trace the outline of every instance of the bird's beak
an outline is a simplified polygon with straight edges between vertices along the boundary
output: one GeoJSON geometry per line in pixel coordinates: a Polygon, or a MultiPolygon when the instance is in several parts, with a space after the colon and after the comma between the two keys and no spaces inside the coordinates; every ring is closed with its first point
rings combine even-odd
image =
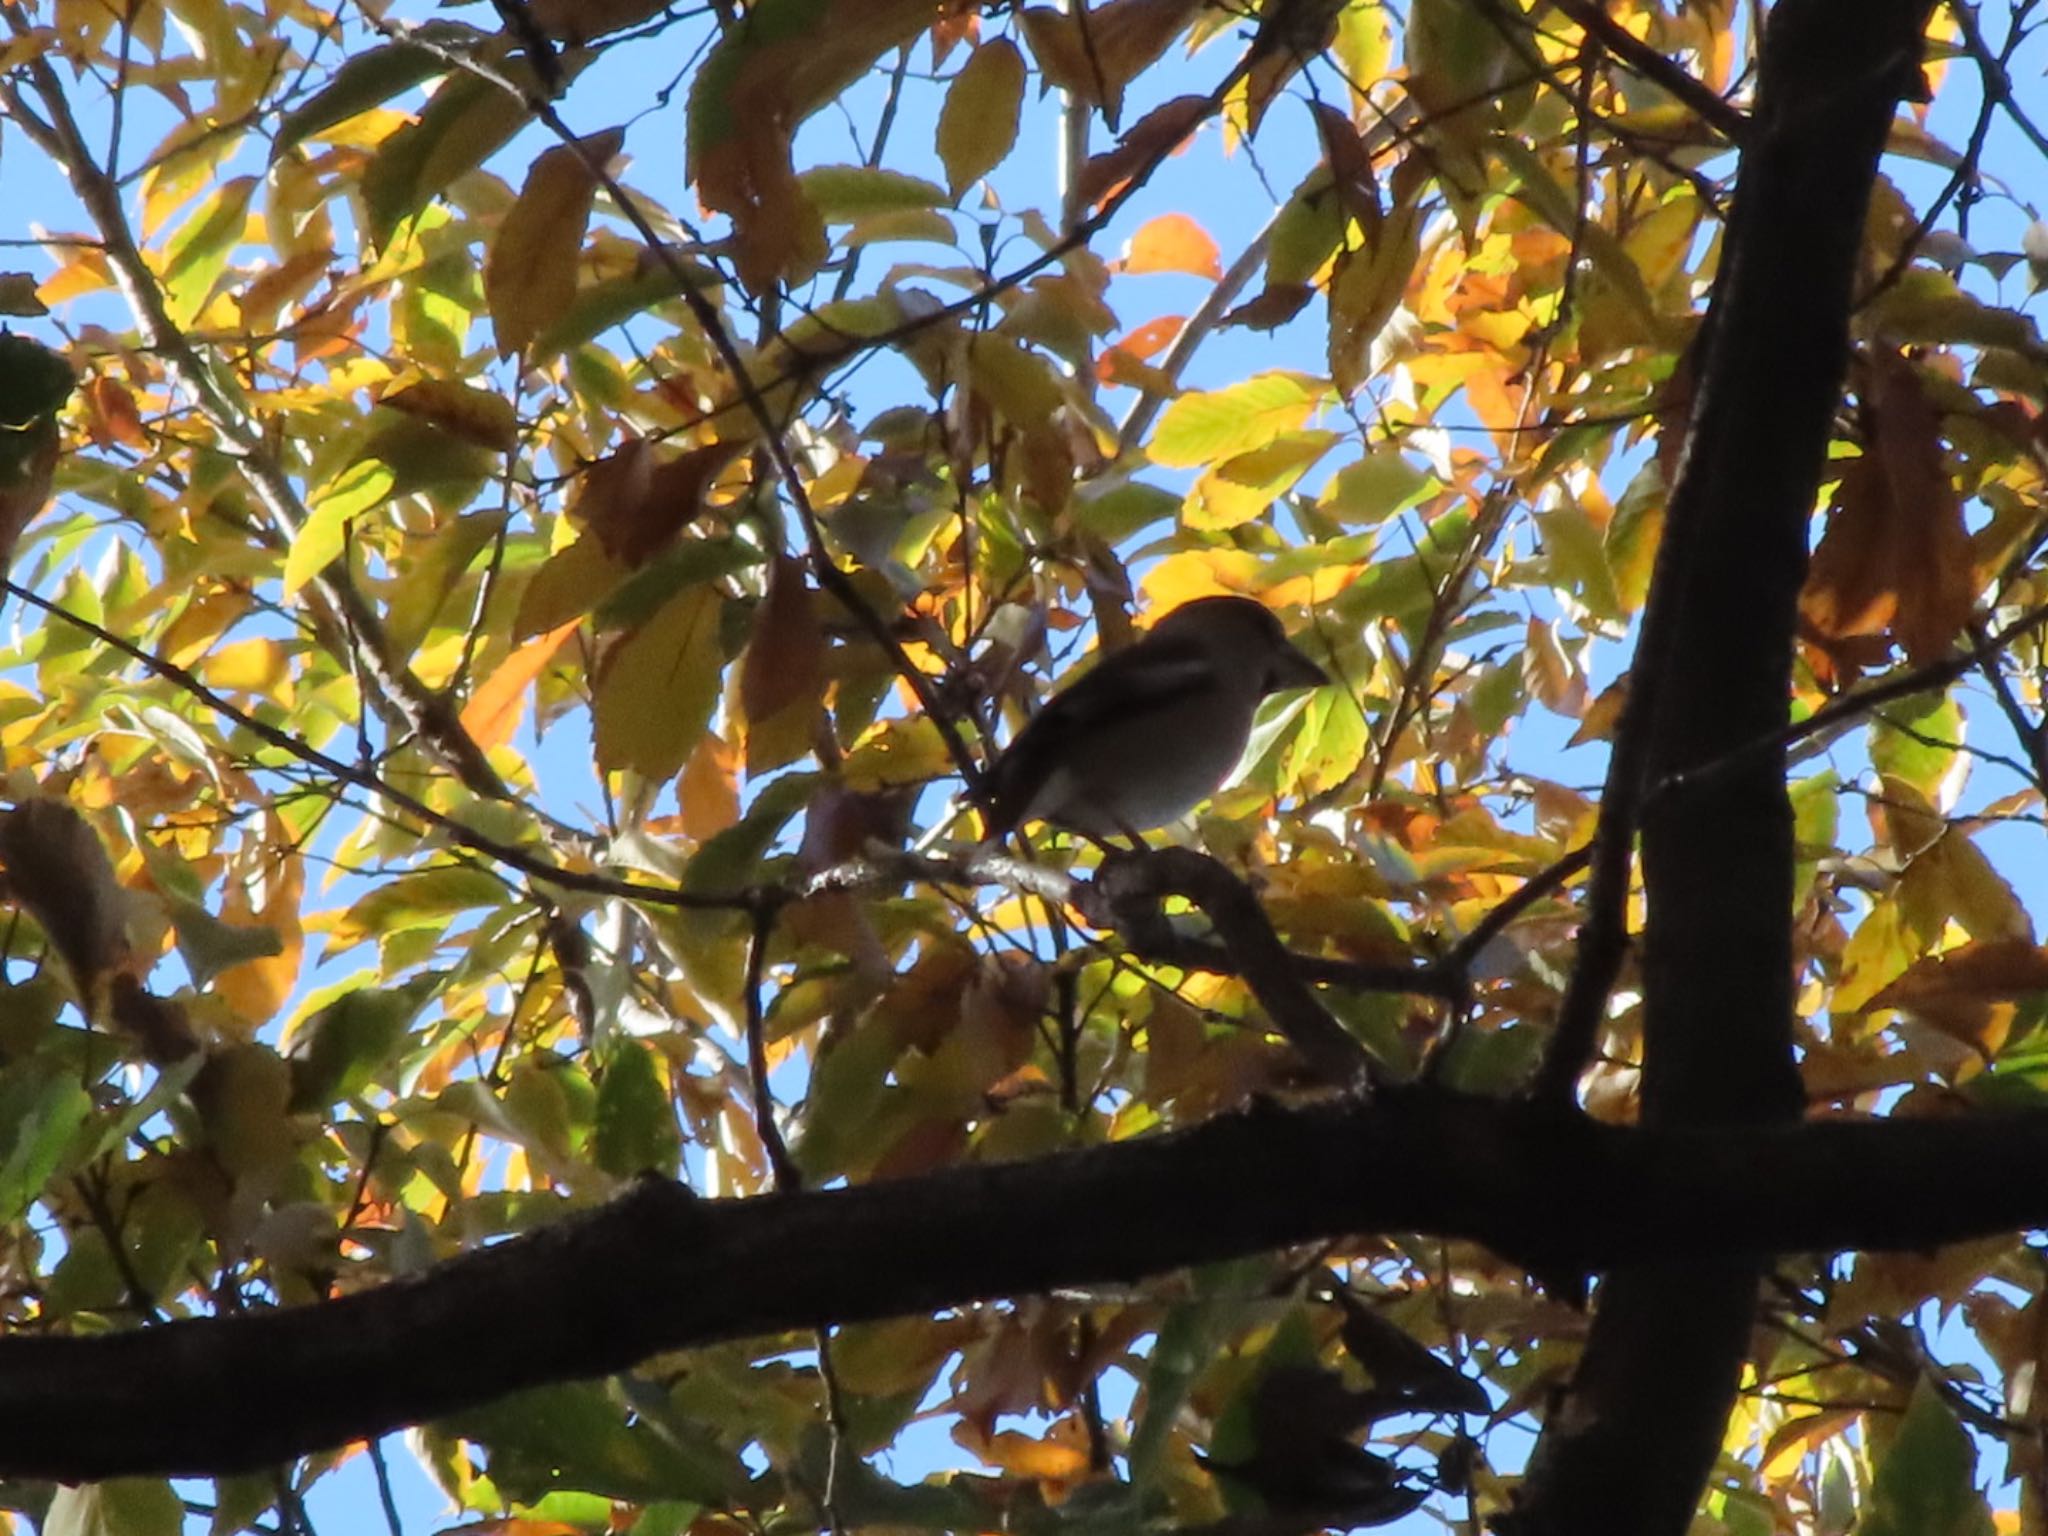
{"type": "Polygon", "coordinates": [[[1267,692],[1277,692],[1301,688],[1313,688],[1325,685],[1330,680],[1324,670],[1292,645],[1283,643],[1274,655],[1267,679],[1267,692]]]}

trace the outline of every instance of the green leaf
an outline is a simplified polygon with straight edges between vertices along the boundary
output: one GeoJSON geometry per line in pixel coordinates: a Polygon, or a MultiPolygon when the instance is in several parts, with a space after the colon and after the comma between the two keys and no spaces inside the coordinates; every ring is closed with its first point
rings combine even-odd
{"type": "Polygon", "coordinates": [[[597,684],[592,710],[597,761],[607,771],[630,768],[650,778],[667,778],[678,772],[706,730],[719,697],[724,658],[720,645],[721,594],[702,584],[689,587],[628,636],[609,654],[597,684]]]}
{"type": "Polygon", "coordinates": [[[162,280],[166,314],[179,326],[189,325],[207,302],[231,252],[242,241],[251,197],[259,179],[254,176],[243,176],[222,184],[201,202],[164,246],[162,280]]]}
{"type": "Polygon", "coordinates": [[[672,1422],[657,1428],[641,1421],[630,1422],[627,1410],[603,1384],[573,1383],[518,1393],[442,1421],[442,1428],[488,1448],[490,1478],[502,1495],[528,1503],[562,1490],[577,1490],[637,1501],[680,1498],[721,1507],[742,1496],[749,1479],[739,1461],[710,1440],[672,1422]]]}
{"type": "Polygon", "coordinates": [[[1154,463],[1175,467],[1192,467],[1264,446],[1283,433],[1299,429],[1328,397],[1327,386],[1305,375],[1271,371],[1213,392],[1190,392],[1171,401],[1162,414],[1147,451],[1154,463]]]}
{"type": "Polygon", "coordinates": [[[673,545],[596,604],[596,619],[603,628],[629,627],[645,622],[673,597],[689,589],[764,564],[767,555],[758,547],[736,539],[688,539],[673,545]]]}
{"type": "Polygon", "coordinates": [[[934,208],[946,205],[951,200],[947,191],[929,180],[881,168],[838,165],[813,168],[798,178],[800,187],[821,216],[830,222],[844,223],[875,213],[934,208]]]}
{"type": "Polygon", "coordinates": [[[546,361],[661,303],[677,298],[691,285],[716,304],[722,293],[723,277],[713,269],[682,258],[680,275],[663,263],[654,263],[628,276],[612,278],[581,289],[565,314],[537,336],[530,353],[535,363],[546,361]]]}
{"type": "Polygon", "coordinates": [[[948,88],[938,121],[935,144],[955,199],[1009,155],[1016,140],[1027,78],[1026,64],[1016,44],[1005,36],[983,41],[948,88]]]}
{"type": "Polygon", "coordinates": [[[355,902],[330,931],[329,952],[409,928],[434,925],[462,912],[500,906],[512,898],[504,881],[487,870],[463,865],[449,865],[407,874],[379,885],[355,902]]]}
{"type": "Polygon", "coordinates": [[[346,59],[324,86],[283,116],[273,150],[273,158],[343,122],[455,68],[447,55],[474,53],[486,35],[470,27],[443,20],[428,20],[417,27],[419,41],[400,41],[373,47],[346,59]]]}
{"type": "Polygon", "coordinates": [[[289,598],[343,554],[350,520],[380,505],[395,492],[396,471],[381,459],[368,457],[356,460],[311,496],[308,516],[288,549],[283,574],[283,593],[289,598]]]}
{"type": "Polygon", "coordinates": [[[1975,1483],[1976,1453],[1969,1436],[1934,1384],[1924,1376],[1919,1379],[1889,1445],[1878,1456],[1869,1497],[1857,1528],[1858,1536],[1992,1536],[1993,1520],[1975,1483]]]}
{"type": "Polygon", "coordinates": [[[179,951],[192,975],[194,985],[202,989],[220,972],[245,961],[277,955],[283,952],[282,940],[274,928],[268,926],[231,924],[216,917],[200,903],[165,892],[162,897],[174,928],[179,951]]]}
{"type": "Polygon", "coordinates": [[[1399,449],[1381,446],[1360,460],[1339,470],[1318,500],[1318,508],[1345,523],[1380,524],[1434,495],[1444,487],[1435,476],[1416,467],[1399,449]]]}
{"type": "Polygon", "coordinates": [[[93,1110],[92,1100],[72,1070],[54,1061],[32,1058],[0,1072],[0,1220],[15,1221],[39,1195],[60,1164],[67,1147],[93,1110]]]}
{"type": "MultiPolygon", "coordinates": [[[[493,82],[460,74],[438,89],[419,119],[383,141],[363,175],[361,184],[372,242],[380,249],[387,247],[397,226],[510,141],[530,117],[524,104],[493,82]]],[[[504,71],[531,84],[531,70],[516,61],[508,61],[504,71]]]]}
{"type": "Polygon", "coordinates": [[[1948,693],[1930,691],[1884,706],[1872,719],[1868,735],[1871,763],[1880,775],[1905,781],[1935,805],[1941,805],[1943,780],[1967,766],[1967,758],[1956,749],[1965,739],[1965,724],[1960,704],[1948,693]]]}
{"type": "Polygon", "coordinates": [[[375,1078],[378,1070],[393,1063],[416,1016],[447,978],[433,970],[393,987],[361,987],[343,994],[292,1029],[289,1054],[292,1074],[291,1107],[294,1112],[323,1111],[337,1102],[360,1094],[375,1078]]]}
{"type": "Polygon", "coordinates": [[[620,1040],[606,1058],[597,1096],[592,1159],[606,1171],[624,1178],[649,1171],[673,1177],[679,1168],[680,1134],[675,1109],[655,1067],[653,1050],[641,1041],[629,1038],[620,1040]]]}
{"type": "Polygon", "coordinates": [[[129,1477],[93,1484],[69,1485],[59,1488],[40,1527],[44,1536],[179,1536],[185,1522],[184,1507],[167,1480],[129,1477]]]}

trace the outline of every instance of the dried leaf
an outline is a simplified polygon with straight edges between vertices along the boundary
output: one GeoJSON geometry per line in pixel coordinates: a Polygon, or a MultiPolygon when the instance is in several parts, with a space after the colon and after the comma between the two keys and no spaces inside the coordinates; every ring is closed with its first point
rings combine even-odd
{"type": "Polygon", "coordinates": [[[379,406],[418,416],[466,442],[499,451],[508,451],[518,443],[517,414],[511,402],[496,392],[479,389],[452,379],[428,378],[378,397],[379,406]]]}
{"type": "Polygon", "coordinates": [[[1140,171],[1163,160],[1187,139],[1214,110],[1207,98],[1196,94],[1173,98],[1150,111],[1121,138],[1116,148],[1090,158],[1075,181],[1076,196],[1088,206],[1099,206],[1122,184],[1140,171]]]}
{"type": "Polygon", "coordinates": [[[1870,440],[1867,453],[1845,466],[1825,533],[1815,552],[1800,602],[1802,618],[1818,635],[1831,640],[1890,633],[1916,665],[1944,657],[1973,611],[1976,587],[1971,545],[1961,506],[1944,463],[1939,420],[1911,363],[1889,354],[1871,360],[1865,372],[1870,440]]]}
{"type": "Polygon", "coordinates": [[[756,611],[752,632],[740,672],[740,705],[746,722],[745,747],[747,773],[752,777],[792,762],[809,750],[823,694],[824,638],[802,564],[783,555],[774,561],[765,598],[756,611]]]}

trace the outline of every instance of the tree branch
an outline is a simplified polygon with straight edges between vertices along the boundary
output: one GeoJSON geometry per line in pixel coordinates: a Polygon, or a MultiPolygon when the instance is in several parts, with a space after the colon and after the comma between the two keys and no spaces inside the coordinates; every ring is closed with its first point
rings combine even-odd
{"type": "Polygon", "coordinates": [[[1480,1242],[1523,1263],[1595,1270],[1652,1259],[1840,1250],[1921,1250],[1985,1234],[2048,1224],[2048,1185],[2029,1179],[1956,1180],[1956,1167],[2028,1167],[2048,1157],[2048,1114],[1681,1131],[1632,1130],[1464,1096],[1394,1088],[1369,1103],[1345,1097],[1293,1112],[1264,1107],[1136,1142],[853,1188],[729,1201],[702,1201],[670,1183],[646,1179],[613,1203],[371,1291],[285,1311],[182,1321],[97,1338],[0,1338],[0,1475],[86,1480],[142,1473],[224,1474],[378,1434],[533,1386],[624,1368],[657,1352],[1142,1276],[1285,1246],[1365,1233],[1419,1232],[1480,1242]],[[1390,1177],[1397,1168],[1428,1168],[1428,1178],[1390,1177]]]}

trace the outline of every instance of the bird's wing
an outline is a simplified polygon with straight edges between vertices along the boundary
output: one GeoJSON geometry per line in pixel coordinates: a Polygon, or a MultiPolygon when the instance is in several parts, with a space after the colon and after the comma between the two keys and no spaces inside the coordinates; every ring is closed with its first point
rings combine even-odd
{"type": "Polygon", "coordinates": [[[1072,685],[1054,695],[1004,752],[990,776],[990,830],[1001,833],[1014,827],[1053,772],[1072,757],[1095,732],[1137,714],[1169,711],[1174,705],[1216,686],[1215,668],[1198,643],[1172,636],[1147,640],[1107,658],[1072,685]]]}

